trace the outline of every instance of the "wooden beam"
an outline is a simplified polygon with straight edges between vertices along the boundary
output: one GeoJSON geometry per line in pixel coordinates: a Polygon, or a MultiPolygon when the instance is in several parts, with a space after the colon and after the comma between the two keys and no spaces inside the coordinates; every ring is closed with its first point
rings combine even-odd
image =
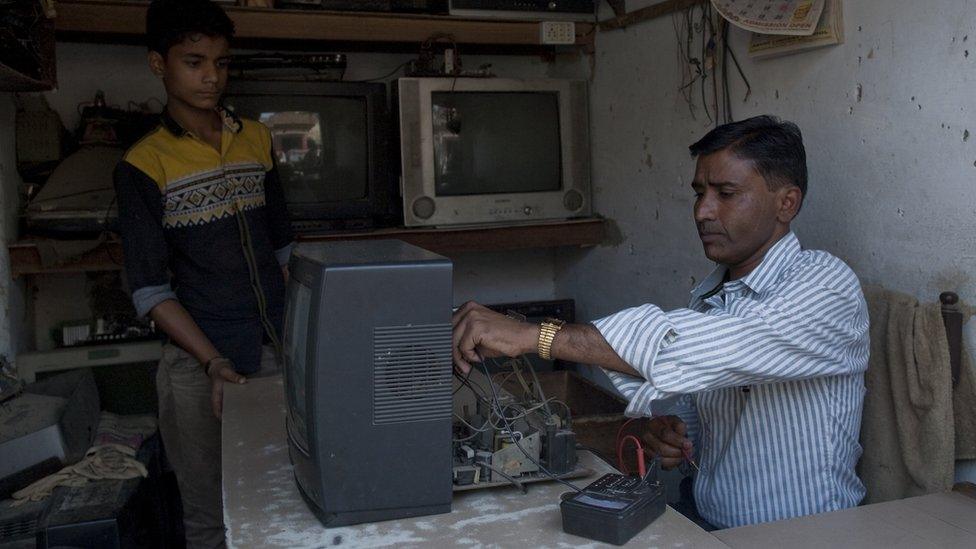
{"type": "Polygon", "coordinates": [[[641,22],[646,21],[700,4],[707,2],[709,0],[668,0],[653,5],[642,8],[618,17],[600,22],[599,25],[601,31],[606,31],[620,29],[641,22]]]}
{"type": "MultiPolygon", "coordinates": [[[[501,46],[541,46],[539,21],[478,20],[444,16],[382,13],[340,12],[308,10],[264,9],[228,6],[225,10],[236,26],[236,38],[244,40],[281,40],[307,44],[321,42],[421,43],[436,33],[451,34],[458,43],[501,46]]],[[[100,35],[141,39],[144,35],[147,4],[139,3],[73,0],[58,2],[57,30],[62,36],[85,35],[100,35]]],[[[592,45],[593,23],[577,22],[576,27],[578,36],[576,45],[586,47],[592,45]]]]}
{"type": "MultiPolygon", "coordinates": [[[[411,228],[391,228],[354,232],[341,232],[314,236],[304,235],[297,237],[298,241],[329,241],[383,239],[399,239],[444,255],[468,252],[501,251],[559,247],[587,247],[599,245],[607,239],[608,222],[600,217],[570,220],[546,221],[521,225],[487,225],[471,227],[411,228]]],[[[60,262],[44,263],[41,248],[46,245],[44,241],[22,241],[8,245],[12,276],[54,273],[119,270],[124,264],[121,243],[113,238],[79,255],[60,262]]]]}

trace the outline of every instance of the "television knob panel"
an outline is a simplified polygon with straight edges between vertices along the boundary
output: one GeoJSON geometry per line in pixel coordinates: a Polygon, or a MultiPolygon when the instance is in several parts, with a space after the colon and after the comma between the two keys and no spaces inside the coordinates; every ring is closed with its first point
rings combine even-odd
{"type": "Polygon", "coordinates": [[[422,196],[413,201],[412,208],[413,214],[420,219],[429,219],[434,215],[436,208],[434,201],[430,197],[422,196]]]}
{"type": "Polygon", "coordinates": [[[572,212],[578,211],[583,207],[584,201],[583,195],[578,191],[574,189],[569,191],[564,195],[563,204],[566,209],[572,212]]]}

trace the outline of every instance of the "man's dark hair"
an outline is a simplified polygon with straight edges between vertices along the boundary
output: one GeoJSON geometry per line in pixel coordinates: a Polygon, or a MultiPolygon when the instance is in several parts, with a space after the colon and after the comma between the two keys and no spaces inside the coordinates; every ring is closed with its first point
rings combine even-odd
{"type": "Polygon", "coordinates": [[[180,43],[190,35],[201,34],[212,37],[223,37],[230,41],[235,33],[234,24],[221,7],[209,0],[153,0],[148,9],[146,19],[146,37],[149,50],[157,52],[165,57],[171,47],[180,43]]]}
{"type": "Polygon", "coordinates": [[[698,141],[689,147],[693,156],[706,155],[727,149],[741,159],[751,161],[757,171],[766,181],[770,188],[775,188],[785,185],[794,185],[798,187],[805,198],[807,191],[807,171],[805,150],[800,129],[794,123],[781,120],[773,116],[763,115],[736,122],[725,124],[715,128],[698,141]]]}

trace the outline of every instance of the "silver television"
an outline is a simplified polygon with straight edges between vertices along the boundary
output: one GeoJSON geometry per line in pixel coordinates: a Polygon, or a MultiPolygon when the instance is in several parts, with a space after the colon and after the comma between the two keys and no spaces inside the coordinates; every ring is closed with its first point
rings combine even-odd
{"type": "Polygon", "coordinates": [[[402,78],[396,82],[395,97],[399,126],[404,224],[408,227],[523,222],[591,216],[590,154],[587,83],[581,80],[476,78],[402,78]]]}

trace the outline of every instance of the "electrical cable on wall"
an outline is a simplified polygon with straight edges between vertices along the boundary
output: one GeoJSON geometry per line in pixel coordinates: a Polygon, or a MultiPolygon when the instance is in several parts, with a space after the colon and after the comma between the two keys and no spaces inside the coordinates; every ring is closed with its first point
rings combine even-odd
{"type": "Polygon", "coordinates": [[[687,105],[692,119],[696,121],[699,102],[709,124],[717,125],[734,121],[729,78],[730,67],[729,60],[746,88],[743,103],[751,96],[751,86],[729,42],[728,22],[714,12],[709,2],[694,5],[672,14],[672,25],[675,36],[677,61],[680,72],[679,94],[687,105]]]}

